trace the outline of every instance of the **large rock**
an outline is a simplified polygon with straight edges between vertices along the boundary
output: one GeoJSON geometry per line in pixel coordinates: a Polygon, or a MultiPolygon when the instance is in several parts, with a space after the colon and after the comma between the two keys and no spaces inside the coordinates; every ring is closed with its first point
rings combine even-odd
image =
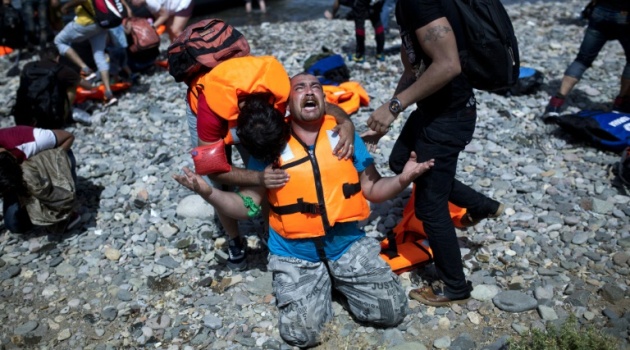
{"type": "Polygon", "coordinates": [[[493,298],[493,303],[500,309],[504,311],[517,313],[526,311],[531,310],[537,307],[537,303],[536,299],[521,292],[515,291],[505,291],[500,293],[493,298]]]}
{"type": "Polygon", "coordinates": [[[213,217],[215,212],[213,207],[198,195],[194,194],[186,197],[179,202],[176,212],[178,216],[188,218],[209,219],[213,217]]]}

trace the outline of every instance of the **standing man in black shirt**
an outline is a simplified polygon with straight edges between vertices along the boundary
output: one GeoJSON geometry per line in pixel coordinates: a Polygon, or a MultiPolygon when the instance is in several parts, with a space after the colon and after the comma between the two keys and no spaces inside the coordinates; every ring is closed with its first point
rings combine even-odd
{"type": "Polygon", "coordinates": [[[468,209],[467,224],[473,225],[483,219],[500,215],[504,208],[502,204],[486,197],[455,179],[458,155],[472,139],[476,121],[476,104],[472,87],[462,74],[454,28],[451,24],[457,17],[442,7],[442,0],[399,0],[396,7],[396,17],[402,40],[401,55],[404,71],[399,81],[393,98],[373,112],[368,121],[368,126],[377,133],[384,134],[403,110],[415,103],[418,108],[411,113],[396,142],[389,159],[391,169],[399,174],[412,151],[416,152],[419,162],[434,158],[436,163],[433,168],[415,180],[415,216],[423,221],[434,256],[434,261],[439,281],[431,286],[412,290],[409,296],[427,305],[442,306],[467,302],[472,288],[465,276],[458,241],[448,208],[448,201],[468,209]]]}

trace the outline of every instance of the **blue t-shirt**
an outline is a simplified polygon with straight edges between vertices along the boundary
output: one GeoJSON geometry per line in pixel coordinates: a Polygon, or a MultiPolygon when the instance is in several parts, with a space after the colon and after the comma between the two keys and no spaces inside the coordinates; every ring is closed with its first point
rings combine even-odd
{"type": "MultiPolygon", "coordinates": [[[[337,260],[345,253],[354,242],[365,236],[365,232],[359,228],[357,222],[348,222],[344,223],[338,223],[332,227],[328,233],[322,239],[326,256],[329,260],[337,260]]],[[[314,240],[312,239],[287,239],[283,237],[270,227],[269,232],[268,248],[271,253],[279,256],[294,257],[313,262],[317,262],[321,260],[318,255],[314,240]]],[[[353,163],[358,173],[363,171],[369,166],[373,164],[373,159],[359,135],[355,132],[353,163]]],[[[252,170],[263,171],[268,164],[266,164],[254,158],[250,158],[248,168],[252,170]]]]}

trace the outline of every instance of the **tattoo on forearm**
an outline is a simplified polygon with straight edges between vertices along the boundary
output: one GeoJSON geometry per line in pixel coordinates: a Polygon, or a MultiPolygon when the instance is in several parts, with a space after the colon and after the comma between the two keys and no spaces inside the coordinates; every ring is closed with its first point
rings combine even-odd
{"type": "Polygon", "coordinates": [[[395,94],[396,95],[403,91],[413,84],[416,80],[414,76],[412,75],[405,74],[400,79],[396,89],[395,94]]]}
{"type": "Polygon", "coordinates": [[[453,30],[449,27],[445,26],[436,26],[438,27],[430,28],[424,38],[424,42],[436,41],[444,37],[447,33],[452,31],[453,30]]]}

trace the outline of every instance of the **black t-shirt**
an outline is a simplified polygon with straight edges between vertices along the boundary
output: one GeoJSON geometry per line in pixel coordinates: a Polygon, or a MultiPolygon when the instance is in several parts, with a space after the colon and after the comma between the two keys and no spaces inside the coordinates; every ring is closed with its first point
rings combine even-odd
{"type": "MultiPolygon", "coordinates": [[[[431,60],[422,49],[415,34],[416,30],[442,17],[446,17],[454,30],[460,30],[458,26],[453,24],[452,18],[457,18],[443,8],[441,0],[398,0],[396,8],[396,20],[400,27],[400,32],[402,43],[406,50],[408,58],[418,76],[431,64],[431,60]]],[[[418,107],[430,114],[438,114],[464,108],[473,95],[473,91],[471,86],[464,76],[460,74],[444,87],[418,103],[418,107]]]]}
{"type": "Polygon", "coordinates": [[[598,5],[619,11],[630,11],[630,1],[628,0],[598,0],[596,5],[598,5]]]}

